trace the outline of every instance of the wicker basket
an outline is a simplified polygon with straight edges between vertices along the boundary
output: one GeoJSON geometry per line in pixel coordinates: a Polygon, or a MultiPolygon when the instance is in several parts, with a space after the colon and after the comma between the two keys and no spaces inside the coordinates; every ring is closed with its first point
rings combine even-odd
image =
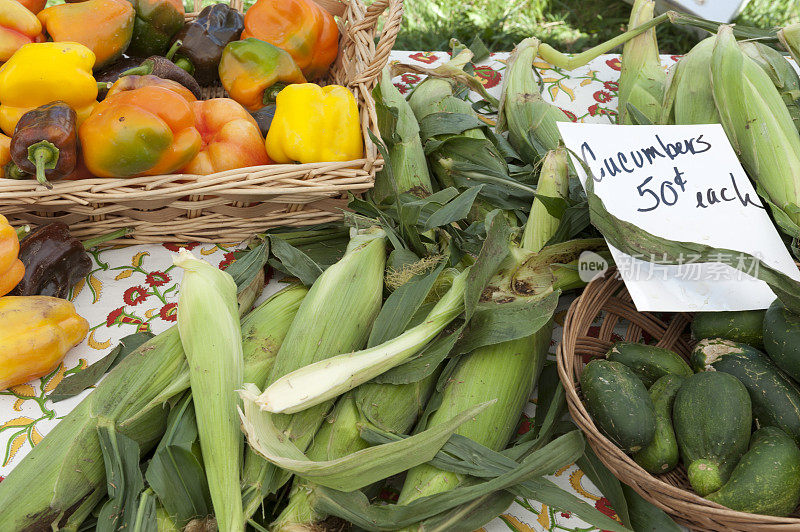
{"type": "MultiPolygon", "coordinates": [[[[388,59],[402,20],[402,0],[377,0],[367,7],[359,0],[315,0],[326,10],[336,16],[340,31],[339,54],[327,78],[318,82],[345,85],[354,92],[360,109],[360,117],[365,144],[365,158],[346,162],[269,165],[237,169],[204,176],[179,174],[128,178],[102,178],[55,182],[51,191],[32,180],[18,181],[0,178],[0,212],[16,224],[26,223],[34,225],[56,221],[67,222],[76,238],[84,238],[107,233],[122,227],[134,227],[134,234],[116,243],[159,243],[172,241],[231,242],[243,240],[257,231],[280,225],[310,225],[339,219],[347,201],[347,192],[360,193],[372,187],[375,174],[384,164],[366,131],[379,135],[371,91],[388,59]],[[385,13],[385,20],[376,45],[379,20],[385,13]]],[[[220,86],[203,89],[207,98],[225,95],[220,86]]],[[[231,0],[231,5],[242,11],[241,0],[231,0]]],[[[197,17],[195,12],[186,15],[187,20],[197,17]]]]}
{"type": "Polygon", "coordinates": [[[616,340],[638,341],[645,337],[657,340],[659,346],[670,349],[688,358],[694,343],[687,329],[693,315],[684,313],[649,313],[637,311],[623,282],[612,268],[606,275],[591,282],[570,307],[565,318],[562,341],[557,352],[558,373],[565,388],[569,410],[572,418],[584,433],[592,449],[613,474],[653,504],[670,514],[677,522],[695,530],[712,531],[753,531],[784,532],[800,530],[800,515],[797,511],[790,517],[773,517],[734,511],[699,496],[692,491],[682,465],[665,475],[652,476],[602,434],[595,425],[581,401],[578,384],[584,365],[589,358],[603,356],[616,340]]]}

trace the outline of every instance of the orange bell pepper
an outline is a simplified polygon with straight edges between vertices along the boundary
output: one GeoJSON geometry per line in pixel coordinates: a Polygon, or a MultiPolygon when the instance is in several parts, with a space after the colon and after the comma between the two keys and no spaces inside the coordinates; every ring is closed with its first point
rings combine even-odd
{"type": "Polygon", "coordinates": [[[202,136],[203,144],[201,150],[181,172],[185,173],[205,175],[232,169],[270,164],[262,135],[255,120],[240,104],[229,98],[218,98],[204,101],[192,102],[195,118],[195,126],[202,136]]]}
{"type": "Polygon", "coordinates": [[[97,70],[119,58],[127,49],[133,34],[135,13],[131,4],[125,0],[89,0],[78,3],[56,5],[45,9],[38,14],[38,18],[54,42],[77,42],[84,45],[93,51],[96,57],[94,68],[97,70]]]}
{"type": "Polygon", "coordinates": [[[16,0],[0,0],[0,62],[5,62],[21,47],[26,44],[36,42],[43,42],[42,25],[38,18],[24,5],[16,0]]]}
{"type": "Polygon", "coordinates": [[[48,0],[20,0],[21,4],[34,14],[39,13],[45,6],[48,0]]]}
{"type": "Polygon", "coordinates": [[[241,39],[253,37],[270,43],[287,51],[292,56],[308,81],[317,78],[325,74],[337,56],[339,32],[333,16],[321,7],[313,0],[259,0],[245,12],[244,22],[245,26],[241,39]]]}
{"type": "Polygon", "coordinates": [[[11,138],[8,136],[0,133],[0,178],[4,178],[6,165],[11,162],[10,147],[11,138]]]}
{"type": "Polygon", "coordinates": [[[130,75],[121,77],[109,88],[106,97],[116,94],[137,89],[142,87],[153,86],[161,87],[176,93],[185,99],[189,103],[196,101],[194,94],[187,88],[183,85],[175,81],[152,75],[130,75]]]}
{"type": "Polygon", "coordinates": [[[3,215],[0,215],[0,296],[4,295],[11,291],[20,281],[24,277],[25,269],[23,263],[18,259],[19,249],[19,239],[16,230],[11,226],[3,215]]]}
{"type": "Polygon", "coordinates": [[[184,97],[166,88],[155,86],[147,86],[107,96],[79,128],[79,137],[86,165],[92,174],[99,177],[127,177],[171,173],[183,167],[196,156],[202,146],[202,139],[194,124],[194,115],[189,103],[184,97]]]}

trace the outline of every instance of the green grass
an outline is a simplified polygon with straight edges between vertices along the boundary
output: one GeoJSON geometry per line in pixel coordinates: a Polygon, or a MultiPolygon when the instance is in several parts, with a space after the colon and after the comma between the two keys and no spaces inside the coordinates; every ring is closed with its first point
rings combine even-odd
{"type": "MultiPolygon", "coordinates": [[[[621,0],[405,0],[405,18],[395,48],[403,50],[446,50],[451,36],[468,43],[477,34],[492,51],[508,51],[523,38],[534,36],[564,52],[578,52],[611,38],[626,28],[631,6],[621,0]]],[[[752,0],[736,22],[762,27],[779,26],[798,21],[799,0],[752,0]]],[[[698,39],[696,35],[679,28],[664,24],[657,30],[660,48],[663,53],[686,53],[698,39]]]]}

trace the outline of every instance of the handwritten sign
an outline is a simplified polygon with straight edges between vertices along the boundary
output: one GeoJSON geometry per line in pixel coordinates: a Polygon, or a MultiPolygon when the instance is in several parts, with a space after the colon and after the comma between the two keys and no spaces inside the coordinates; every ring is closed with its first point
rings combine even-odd
{"type": "MultiPolygon", "coordinates": [[[[573,153],[574,165],[584,186],[587,177],[576,156],[582,158],[591,171],[595,191],[612,214],[660,237],[680,241],[689,241],[750,254],[799,281],[800,275],[760,199],[739,162],[721,126],[717,124],[682,126],[636,126],[560,123],[559,128],[566,145],[573,153]]],[[[699,258],[683,257],[683,265],[658,264],[659,257],[633,257],[611,247],[613,257],[638,309],[644,311],[693,311],[746,310],[766,308],[776,298],[765,283],[722,263],[700,263],[699,258]]]]}

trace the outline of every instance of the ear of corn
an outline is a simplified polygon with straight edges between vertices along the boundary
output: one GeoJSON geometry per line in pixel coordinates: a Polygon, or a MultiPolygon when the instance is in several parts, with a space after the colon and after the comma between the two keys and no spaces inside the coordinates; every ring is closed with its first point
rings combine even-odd
{"type": "Polygon", "coordinates": [[[793,223],[800,224],[800,210],[796,209],[800,201],[800,137],[783,100],[767,74],[755,62],[742,52],[735,39],[730,26],[721,26],[714,43],[711,65],[713,94],[722,124],[730,141],[746,170],[768,197],[770,202],[786,213],[793,223]]]}
{"type": "Polygon", "coordinates": [[[520,42],[508,58],[502,86],[497,125],[498,132],[508,131],[508,140],[526,162],[532,163],[542,158],[548,150],[552,150],[558,147],[561,138],[556,123],[569,120],[560,109],[542,98],[533,65],[541,43],[535,38],[527,38],[520,42]]]}
{"type": "Polygon", "coordinates": [[[780,52],[762,43],[745,41],[738,44],[744,53],[764,70],[780,94],[791,116],[796,129],[800,129],[800,106],[797,101],[800,97],[800,78],[794,68],[780,52]]]}
{"type": "MultiPolygon", "coordinates": [[[[344,257],[324,271],[317,279],[303,300],[277,355],[267,380],[268,385],[294,370],[330,356],[359,349],[366,343],[372,323],[379,312],[382,298],[383,277],[386,256],[385,245],[385,234],[381,229],[375,228],[353,234],[344,257]]],[[[266,494],[274,492],[288,480],[290,474],[275,467],[253,452],[247,451],[243,473],[243,484],[249,493],[245,515],[252,515],[266,494]],[[256,495],[253,487],[261,488],[256,495]]],[[[306,449],[331,405],[329,401],[295,415],[274,415],[274,424],[301,452],[306,449]]]]}
{"type": "Polygon", "coordinates": [[[397,193],[409,192],[420,197],[425,197],[431,194],[433,190],[426,159],[420,137],[419,125],[409,104],[391,81],[391,76],[387,66],[382,73],[380,82],[373,91],[379,115],[379,124],[387,127],[381,127],[381,136],[388,149],[389,157],[388,163],[395,184],[392,183],[386,169],[381,170],[376,176],[373,192],[376,203],[380,203],[385,199],[393,196],[397,193]],[[396,111],[396,120],[391,119],[392,110],[396,111]]]}
{"type": "Polygon", "coordinates": [[[661,123],[690,124],[719,123],[719,115],[714,104],[714,100],[711,84],[710,64],[714,41],[714,37],[709,37],[696,45],[672,67],[660,119],[661,123]]]}
{"type": "MultiPolygon", "coordinates": [[[[517,427],[521,414],[537,380],[548,350],[552,331],[552,326],[545,326],[532,336],[480,348],[467,355],[463,355],[455,371],[442,392],[442,404],[425,425],[429,428],[451,417],[453,413],[486,400],[497,399],[495,403],[479,416],[459,428],[457,434],[467,437],[493,450],[501,450],[507,445],[517,427]]],[[[443,471],[427,464],[409,470],[397,504],[407,504],[419,498],[452,489],[460,482],[461,477],[454,473],[443,471]]]]}
{"type": "Polygon", "coordinates": [[[364,383],[409,359],[420,351],[454,319],[464,311],[464,297],[469,270],[465,270],[455,278],[449,290],[436,304],[423,322],[394,338],[376,346],[359,351],[331,357],[299,368],[273,382],[255,401],[264,410],[275,413],[305,412],[314,410],[315,405],[322,404],[364,383]]]}
{"type": "MultiPolygon", "coordinates": [[[[659,119],[665,89],[666,73],[661,66],[655,29],[653,28],[625,43],[621,59],[622,67],[619,80],[618,109],[619,123],[632,124],[627,107],[629,102],[654,123],[659,119]]],[[[629,30],[653,20],[654,0],[635,0],[630,16],[629,30]]]]}
{"type": "MultiPolygon", "coordinates": [[[[343,396],[338,400],[333,411],[320,428],[306,454],[312,460],[318,461],[335,459],[364,449],[369,446],[360,436],[359,427],[365,422],[379,421],[381,429],[398,434],[407,433],[424,408],[438,379],[438,370],[418,382],[400,385],[382,384],[366,384],[343,396]]],[[[299,478],[295,478],[288,504],[271,527],[275,531],[299,530],[301,526],[310,528],[317,522],[327,517],[316,510],[314,502],[314,485],[299,478]]]]}
{"type": "Polygon", "coordinates": [[[242,445],[243,441],[236,412],[239,403],[236,391],[242,386],[243,372],[242,344],[235,283],[230,275],[193,256],[187,250],[182,250],[174,260],[175,265],[185,270],[181,286],[178,307],[178,328],[190,370],[190,380],[201,448],[213,506],[219,529],[224,532],[245,530],[239,479],[242,445]]]}
{"type": "MultiPolygon", "coordinates": [[[[569,167],[566,149],[562,147],[547,153],[542,163],[537,189],[537,194],[549,198],[567,198],[569,193],[569,167]]],[[[522,247],[527,250],[537,252],[543,248],[547,241],[556,231],[560,223],[560,219],[550,214],[545,205],[540,199],[534,198],[529,215],[529,221],[525,227],[522,240],[522,247]]]]}

